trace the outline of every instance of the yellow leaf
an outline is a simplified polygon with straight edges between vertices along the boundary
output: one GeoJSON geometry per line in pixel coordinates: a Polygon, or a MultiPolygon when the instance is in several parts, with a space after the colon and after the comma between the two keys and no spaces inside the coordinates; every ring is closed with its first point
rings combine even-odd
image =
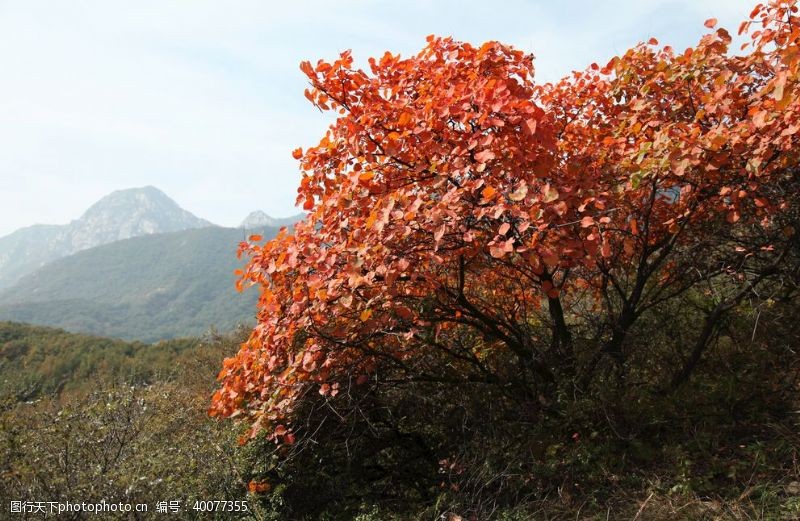
{"type": "Polygon", "coordinates": [[[548,203],[553,202],[559,198],[559,192],[548,184],[544,188],[543,193],[544,197],[543,202],[548,203]]]}
{"type": "Polygon", "coordinates": [[[527,196],[528,188],[526,184],[522,183],[515,191],[509,194],[509,198],[513,201],[522,201],[527,196]]]}

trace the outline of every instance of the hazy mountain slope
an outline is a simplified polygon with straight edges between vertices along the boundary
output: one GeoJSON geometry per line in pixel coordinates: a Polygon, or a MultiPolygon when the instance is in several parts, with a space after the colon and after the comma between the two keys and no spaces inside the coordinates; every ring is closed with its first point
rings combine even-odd
{"type": "MultiPolygon", "coordinates": [[[[224,331],[250,319],[254,314],[257,296],[255,290],[239,294],[234,288],[234,270],[243,264],[235,257],[238,244],[243,238],[241,229],[210,227],[163,234],[142,236],[89,249],[53,262],[24,277],[16,284],[0,293],[0,320],[12,320],[119,338],[148,341],[200,334],[212,326],[224,331]]],[[[258,229],[266,237],[275,236],[276,228],[258,229]]]]}
{"type": "Polygon", "coordinates": [[[56,225],[34,225],[16,231],[0,239],[0,289],[9,285],[27,273],[62,255],[61,253],[65,248],[64,227],[56,225]]]}
{"type": "Polygon", "coordinates": [[[143,235],[169,232],[211,226],[209,222],[199,218],[183,209],[157,188],[147,187],[116,191],[103,198],[93,205],[78,219],[66,225],[36,225],[18,230],[0,239],[0,289],[11,286],[23,276],[56,259],[90,248],[115,241],[143,235]]]}

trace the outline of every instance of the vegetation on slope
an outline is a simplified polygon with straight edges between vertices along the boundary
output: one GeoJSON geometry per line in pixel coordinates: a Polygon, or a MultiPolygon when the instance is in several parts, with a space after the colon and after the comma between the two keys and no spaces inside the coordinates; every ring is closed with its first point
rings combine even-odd
{"type": "MultiPolygon", "coordinates": [[[[253,518],[253,511],[206,513],[193,510],[197,500],[248,501],[252,510],[260,506],[249,497],[248,481],[257,461],[253,448],[237,449],[235,427],[210,420],[204,410],[213,380],[215,362],[234,348],[235,337],[211,335],[203,338],[167,341],[151,345],[73,334],[54,329],[0,322],[0,504],[7,513],[11,501],[46,501],[100,503],[148,503],[152,515],[159,501],[180,500],[182,518],[205,518],[210,519],[253,518]]],[[[129,514],[107,513],[103,519],[131,519],[129,514]]],[[[62,519],[84,519],[86,514],[59,515],[62,519]]]]}
{"type": "MultiPolygon", "coordinates": [[[[236,442],[243,432],[237,424],[210,419],[205,413],[220,358],[234,353],[246,332],[146,345],[72,334],[54,329],[9,323],[0,324],[0,463],[0,501],[6,506],[13,500],[106,500],[150,503],[170,499],[182,500],[181,520],[198,517],[191,509],[194,499],[248,500],[250,519],[355,519],[368,520],[443,519],[634,519],[674,520],[793,519],[800,515],[800,440],[798,425],[800,366],[796,352],[800,339],[792,319],[800,314],[797,307],[777,302],[757,318],[747,307],[738,309],[725,326],[718,343],[690,381],[677,394],[665,395],[617,387],[612,373],[601,378],[606,391],[594,396],[563,395],[544,405],[550,412],[534,422],[524,403],[494,386],[482,384],[466,387],[437,383],[350,386],[334,397],[308,393],[298,412],[305,422],[294,446],[278,447],[262,434],[243,447],[236,442]]],[[[659,354],[671,351],[673,337],[696,320],[699,312],[689,298],[668,315],[642,324],[635,338],[655,349],[650,375],[667,372],[659,354]]],[[[381,377],[390,383],[393,373],[389,369],[381,377]]]]}
{"type": "Polygon", "coordinates": [[[125,384],[143,385],[158,381],[173,380],[185,372],[204,366],[207,382],[213,381],[213,363],[226,353],[210,338],[191,338],[162,341],[153,345],[72,333],[57,329],[10,322],[0,322],[0,395],[16,401],[28,401],[51,395],[86,394],[104,385],[125,384]]]}

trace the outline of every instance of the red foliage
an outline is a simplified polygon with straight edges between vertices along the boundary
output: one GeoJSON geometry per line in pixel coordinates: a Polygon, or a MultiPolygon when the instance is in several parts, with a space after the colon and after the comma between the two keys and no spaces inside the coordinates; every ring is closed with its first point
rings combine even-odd
{"type": "MultiPolygon", "coordinates": [[[[310,387],[333,397],[345,384],[365,384],[383,362],[407,369],[428,350],[437,349],[453,355],[478,375],[491,371],[492,352],[507,351],[533,363],[536,376],[547,371],[548,347],[568,357],[569,339],[561,309],[568,303],[583,302],[607,314],[617,336],[643,309],[695,282],[688,270],[687,254],[715,243],[721,226],[756,229],[735,255],[779,259],[779,243],[795,233],[779,222],[793,195],[776,189],[797,166],[798,99],[797,92],[800,33],[794,0],[757,7],[740,31],[752,31],[748,54],[733,57],[727,50],[732,38],[724,29],[713,30],[683,54],[650,42],[554,84],[535,85],[532,57],[494,41],[478,46],[430,36],[426,48],[407,60],[388,53],[364,70],[354,68],[349,51],[334,61],[300,65],[312,84],[305,96],[320,109],[336,111],[339,117],[316,147],[292,152],[304,169],[297,202],[310,212],[306,220],[263,245],[252,242],[242,245],[249,259],[241,279],[261,288],[257,327],[236,356],[225,361],[210,413],[220,416],[246,415],[255,434],[265,427],[276,440],[286,442],[295,404],[310,387]],[[541,347],[526,333],[545,308],[553,324],[553,342],[541,347]],[[464,331],[479,332],[482,340],[464,346],[464,331]],[[606,303],[609,291],[619,294],[620,310],[606,303]]],[[[416,376],[437,377],[414,365],[416,376]]]]}

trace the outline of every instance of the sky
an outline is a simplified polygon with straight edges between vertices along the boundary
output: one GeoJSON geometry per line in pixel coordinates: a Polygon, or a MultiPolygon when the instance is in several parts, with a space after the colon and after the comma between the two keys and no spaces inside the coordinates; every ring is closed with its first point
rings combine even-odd
{"type": "Polygon", "coordinates": [[[297,66],[303,60],[334,59],[341,50],[352,49],[358,64],[389,51],[407,56],[421,50],[429,33],[478,44],[495,39],[536,55],[537,82],[554,81],[593,62],[602,63],[651,36],[679,51],[696,43],[705,30],[702,23],[713,16],[733,34],[757,0],[622,0],[394,1],[342,0],[334,1],[158,0],[116,1],[0,0],[0,236],[35,223],[64,224],[78,217],[95,201],[114,190],[147,185],[157,186],[186,209],[217,224],[234,227],[252,210],[260,209],[277,218],[299,212],[294,206],[300,173],[290,151],[315,145],[331,120],[309,104],[302,93],[308,84],[297,66]]]}

